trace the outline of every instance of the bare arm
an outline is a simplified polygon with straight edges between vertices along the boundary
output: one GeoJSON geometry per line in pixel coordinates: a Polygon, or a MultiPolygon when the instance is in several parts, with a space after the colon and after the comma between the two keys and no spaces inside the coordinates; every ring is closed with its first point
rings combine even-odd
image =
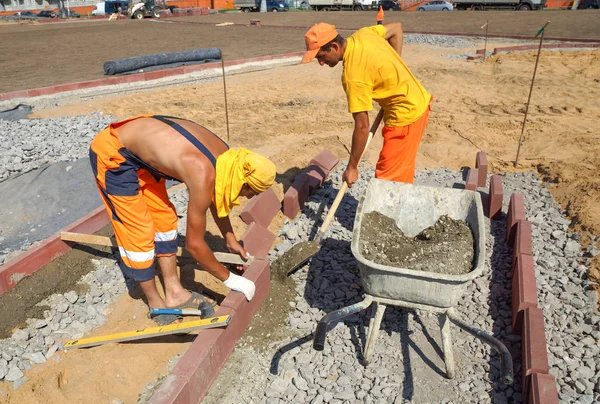
{"type": "Polygon", "coordinates": [[[391,46],[395,49],[397,53],[401,56],[403,44],[403,32],[401,23],[396,22],[389,23],[383,24],[386,29],[386,36],[385,38],[391,46]]]}
{"type": "Polygon", "coordinates": [[[206,184],[190,182],[188,186],[189,192],[189,202],[187,212],[186,249],[199,264],[202,268],[223,282],[229,277],[229,272],[222,264],[218,262],[210,248],[205,241],[206,225],[206,214],[212,202],[211,193],[206,191],[206,184]]]}
{"type": "Polygon", "coordinates": [[[363,112],[354,113],[353,116],[355,122],[353,135],[351,153],[348,165],[343,175],[343,180],[347,183],[349,187],[352,187],[353,183],[357,181],[358,177],[358,164],[359,166],[361,156],[365,148],[368,139],[369,131],[369,119],[367,111],[363,112]]]}
{"type": "Polygon", "coordinates": [[[354,113],[353,116],[355,122],[352,140],[352,146],[350,159],[348,165],[354,169],[357,169],[360,162],[360,158],[364,150],[369,134],[369,121],[368,112],[362,112],[354,113]]]}

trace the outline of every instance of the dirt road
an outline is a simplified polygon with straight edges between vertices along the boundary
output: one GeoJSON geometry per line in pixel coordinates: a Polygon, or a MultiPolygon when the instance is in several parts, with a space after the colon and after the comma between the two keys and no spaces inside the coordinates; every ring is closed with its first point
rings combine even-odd
{"type": "MultiPolygon", "coordinates": [[[[0,24],[0,35],[11,40],[0,41],[0,54],[4,55],[0,61],[0,92],[5,92],[103,78],[103,65],[105,61],[134,56],[219,46],[227,60],[301,51],[304,45],[303,34],[310,25],[323,21],[351,30],[375,23],[375,12],[308,12],[252,14],[222,14],[157,21],[153,20],[130,20],[45,24],[0,24]],[[262,23],[278,27],[264,27],[248,26],[250,18],[260,18],[262,23]],[[215,27],[220,22],[233,22],[240,25],[215,27]],[[39,38],[48,38],[43,44],[39,38]]],[[[549,11],[521,12],[503,11],[478,13],[464,12],[387,12],[385,22],[400,21],[407,32],[452,32],[470,34],[482,34],[481,25],[489,19],[489,35],[520,35],[533,37],[538,27],[551,20],[547,33],[548,37],[600,39],[599,11],[549,11]]]]}

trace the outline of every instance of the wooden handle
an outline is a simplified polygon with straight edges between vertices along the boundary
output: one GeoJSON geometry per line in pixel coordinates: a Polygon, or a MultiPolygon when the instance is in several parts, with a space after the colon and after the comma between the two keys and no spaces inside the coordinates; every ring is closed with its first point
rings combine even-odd
{"type": "MultiPolygon", "coordinates": [[[[104,236],[92,235],[70,232],[61,232],[60,235],[62,241],[67,241],[79,243],[113,247],[118,247],[114,239],[104,236]]],[[[239,255],[235,254],[219,252],[213,252],[218,262],[241,265],[248,265],[256,259],[263,259],[261,258],[256,258],[252,257],[245,262],[239,255]]],[[[184,250],[180,247],[178,247],[177,256],[181,256],[184,254],[184,250]]],[[[185,256],[190,256],[186,252],[185,256]]]]}
{"type": "MultiPolygon", "coordinates": [[[[327,229],[332,220],[343,197],[348,187],[347,181],[343,181],[343,183],[339,190],[333,203],[319,231],[320,233],[324,233],[327,229]]],[[[371,127],[366,143],[359,160],[359,164],[363,158],[374,135],[378,128],[383,116],[383,109],[380,109],[371,127]]]]}

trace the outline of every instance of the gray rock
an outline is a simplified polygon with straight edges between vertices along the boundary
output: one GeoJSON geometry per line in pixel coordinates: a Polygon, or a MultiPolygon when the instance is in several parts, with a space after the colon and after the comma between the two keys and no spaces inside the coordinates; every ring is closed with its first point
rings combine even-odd
{"type": "Polygon", "coordinates": [[[3,379],[8,372],[8,363],[6,360],[2,359],[0,361],[0,380],[3,379]]]}
{"type": "Polygon", "coordinates": [[[17,389],[26,382],[29,378],[27,377],[22,377],[19,379],[14,381],[13,384],[13,390],[15,390],[17,389]]]}
{"type": "Polygon", "coordinates": [[[70,302],[68,303],[74,304],[76,303],[79,297],[77,293],[74,291],[70,291],[66,293],[65,292],[64,297],[70,302]]]}
{"type": "Polygon", "coordinates": [[[8,370],[4,377],[5,382],[6,381],[13,381],[13,382],[23,377],[24,375],[22,371],[16,366],[11,364],[10,366],[9,364],[8,370]]]}
{"type": "Polygon", "coordinates": [[[26,329],[18,329],[14,331],[12,335],[12,339],[16,341],[24,342],[28,340],[30,336],[29,331],[26,329]]]}

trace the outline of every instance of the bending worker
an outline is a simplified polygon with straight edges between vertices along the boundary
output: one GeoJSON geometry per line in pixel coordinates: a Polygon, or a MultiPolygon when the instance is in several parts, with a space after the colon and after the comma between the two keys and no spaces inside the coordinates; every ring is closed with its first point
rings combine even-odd
{"type": "Polygon", "coordinates": [[[407,67],[401,57],[403,38],[401,23],[390,23],[363,28],[357,31],[346,39],[339,35],[334,26],[324,23],[319,23],[310,28],[305,35],[306,51],[302,62],[307,63],[316,58],[319,64],[333,67],[343,61],[342,85],[347,96],[348,108],[354,120],[351,155],[343,177],[350,187],[358,178],[358,168],[359,160],[367,141],[370,128],[368,112],[373,109],[372,101],[379,103],[384,112],[383,145],[376,167],[375,178],[395,181],[413,183],[417,150],[429,118],[429,104],[432,98],[407,67]]]}
{"type": "MultiPolygon", "coordinates": [[[[201,267],[221,281],[230,289],[243,293],[249,301],[254,297],[255,286],[252,281],[232,273],[217,261],[205,240],[207,213],[209,209],[226,242],[228,250],[247,259],[249,255],[236,239],[228,216],[233,206],[238,205],[239,196],[249,198],[266,190],[273,184],[276,172],[275,166],[270,160],[242,148],[232,149],[213,133],[198,124],[181,118],[147,115],[113,123],[97,135],[91,143],[90,158],[99,191],[112,222],[120,254],[120,267],[126,279],[139,282],[150,308],[190,308],[203,310],[203,317],[213,316],[214,310],[201,294],[184,289],[178,277],[176,263],[178,218],[174,206],[169,200],[165,184],[168,178],[182,182],[188,187],[189,201],[187,212],[186,249],[201,267]],[[155,281],[155,256],[159,264],[165,289],[165,300],[159,295],[155,281]]],[[[172,315],[161,315],[153,319],[160,325],[168,324],[180,318],[172,315]]]]}

